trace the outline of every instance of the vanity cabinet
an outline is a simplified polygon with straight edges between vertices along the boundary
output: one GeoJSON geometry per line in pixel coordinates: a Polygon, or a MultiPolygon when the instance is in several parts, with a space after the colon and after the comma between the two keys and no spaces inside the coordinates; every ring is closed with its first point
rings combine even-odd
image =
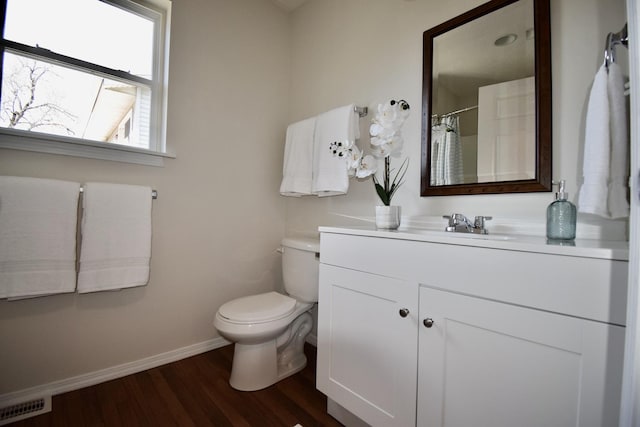
{"type": "Polygon", "coordinates": [[[618,418],[624,336],[624,327],[596,322],[429,288],[422,287],[420,291],[420,319],[431,319],[431,328],[421,327],[419,336],[418,426],[516,426],[520,427],[559,426],[616,426],[618,418]]]}
{"type": "Polygon", "coordinates": [[[317,376],[317,387],[335,401],[372,425],[387,426],[402,426],[415,425],[417,373],[418,293],[418,284],[353,270],[321,264],[320,269],[321,285],[319,299],[324,303],[318,305],[318,317],[324,319],[318,325],[318,336],[323,345],[318,345],[318,360],[317,371],[324,373],[317,376]]]}
{"type": "Polygon", "coordinates": [[[372,426],[614,426],[618,421],[623,353],[626,298],[627,261],[607,257],[607,251],[590,251],[577,248],[556,249],[514,242],[502,244],[477,240],[417,237],[408,234],[326,228],[321,235],[320,293],[319,298],[317,387],[332,401],[372,426]]]}

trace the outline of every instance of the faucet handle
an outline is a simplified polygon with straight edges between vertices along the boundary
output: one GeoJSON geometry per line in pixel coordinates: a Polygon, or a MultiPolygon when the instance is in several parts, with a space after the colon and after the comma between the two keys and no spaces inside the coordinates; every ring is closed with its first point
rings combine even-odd
{"type": "Polygon", "coordinates": [[[443,215],[443,218],[448,219],[450,223],[458,224],[461,222],[466,222],[468,221],[466,217],[462,214],[458,213],[453,213],[450,215],[443,215]]]}
{"type": "Polygon", "coordinates": [[[484,233],[485,229],[485,221],[491,220],[493,216],[476,216],[474,222],[474,227],[479,229],[483,231],[484,233]]]}
{"type": "Polygon", "coordinates": [[[453,226],[466,222],[466,218],[464,215],[457,213],[453,213],[450,215],[443,215],[443,219],[448,219],[449,223],[449,226],[453,226]]]}
{"type": "Polygon", "coordinates": [[[446,228],[445,227],[445,231],[454,231],[456,230],[456,226],[458,223],[458,221],[455,213],[451,215],[444,215],[442,216],[443,218],[448,220],[448,224],[446,228]]]}

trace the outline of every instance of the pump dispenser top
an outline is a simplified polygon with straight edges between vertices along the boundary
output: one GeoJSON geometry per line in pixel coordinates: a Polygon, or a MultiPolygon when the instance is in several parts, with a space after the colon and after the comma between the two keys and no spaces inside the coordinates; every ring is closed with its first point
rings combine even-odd
{"type": "Polygon", "coordinates": [[[558,192],[555,193],[555,196],[556,200],[567,200],[568,196],[568,195],[565,190],[565,180],[561,180],[558,186],[559,186],[558,192]]]}
{"type": "Polygon", "coordinates": [[[565,180],[560,180],[559,184],[553,183],[559,186],[558,190],[555,194],[555,201],[550,204],[547,209],[547,219],[546,234],[548,239],[553,240],[574,240],[576,233],[576,223],[577,215],[575,205],[568,201],[568,194],[565,190],[565,180]]]}

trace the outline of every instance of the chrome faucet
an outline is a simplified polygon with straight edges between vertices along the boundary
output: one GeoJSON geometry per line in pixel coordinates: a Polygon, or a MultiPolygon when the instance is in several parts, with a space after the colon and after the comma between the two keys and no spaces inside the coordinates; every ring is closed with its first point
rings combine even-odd
{"type": "Polygon", "coordinates": [[[476,216],[473,223],[466,217],[463,215],[458,213],[454,213],[450,215],[444,215],[443,218],[448,219],[448,224],[444,231],[451,232],[458,232],[480,234],[488,234],[488,231],[485,227],[485,222],[493,218],[490,216],[476,216]]]}

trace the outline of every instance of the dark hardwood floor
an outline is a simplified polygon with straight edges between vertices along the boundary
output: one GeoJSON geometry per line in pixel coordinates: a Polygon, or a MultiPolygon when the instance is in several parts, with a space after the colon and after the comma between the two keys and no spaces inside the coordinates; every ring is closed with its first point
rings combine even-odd
{"type": "Polygon", "coordinates": [[[128,426],[201,426],[292,427],[299,423],[304,427],[319,426],[342,426],[326,412],[326,397],[315,388],[316,348],[306,344],[305,349],[308,359],[307,367],[302,371],[266,389],[254,392],[240,392],[231,388],[228,383],[234,346],[228,346],[130,376],[52,397],[52,412],[9,424],[13,427],[34,426],[128,426]]]}

